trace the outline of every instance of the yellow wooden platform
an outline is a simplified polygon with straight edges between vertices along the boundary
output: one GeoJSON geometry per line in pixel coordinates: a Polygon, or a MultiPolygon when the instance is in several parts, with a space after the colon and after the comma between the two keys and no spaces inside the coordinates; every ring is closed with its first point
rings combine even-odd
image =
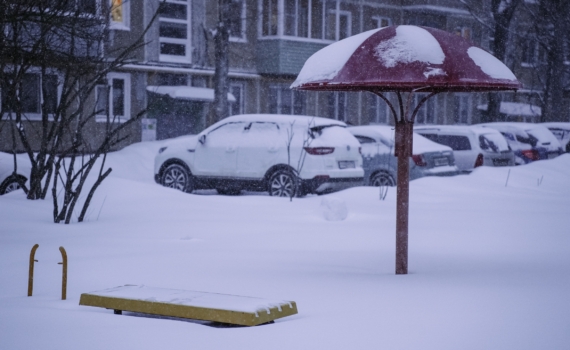
{"type": "Polygon", "coordinates": [[[267,323],[280,318],[297,314],[297,309],[295,301],[276,301],[260,298],[193,291],[178,290],[132,285],[126,285],[100,291],[81,294],[79,305],[100,307],[114,309],[116,313],[127,311],[174,317],[212,321],[237,325],[252,326],[267,323]]]}

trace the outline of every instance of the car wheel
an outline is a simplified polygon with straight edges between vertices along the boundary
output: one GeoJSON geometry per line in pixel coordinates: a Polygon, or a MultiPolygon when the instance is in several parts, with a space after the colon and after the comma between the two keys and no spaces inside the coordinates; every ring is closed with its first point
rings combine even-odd
{"type": "Polygon", "coordinates": [[[370,180],[370,185],[375,187],[388,186],[395,186],[395,182],[393,178],[388,174],[383,172],[381,172],[373,175],[370,180]]]}
{"type": "Polygon", "coordinates": [[[268,191],[270,196],[286,197],[291,197],[295,195],[297,188],[296,184],[297,178],[292,171],[283,170],[279,170],[272,174],[269,180],[269,185],[268,191]]]}
{"type": "Polygon", "coordinates": [[[185,192],[191,192],[193,189],[193,182],[191,176],[186,168],[179,164],[170,164],[163,172],[161,182],[163,186],[176,189],[185,192]]]}
{"type": "Polygon", "coordinates": [[[14,175],[12,175],[7,178],[4,181],[0,186],[0,195],[4,195],[5,194],[22,188],[25,181],[26,180],[22,178],[14,175]]]}

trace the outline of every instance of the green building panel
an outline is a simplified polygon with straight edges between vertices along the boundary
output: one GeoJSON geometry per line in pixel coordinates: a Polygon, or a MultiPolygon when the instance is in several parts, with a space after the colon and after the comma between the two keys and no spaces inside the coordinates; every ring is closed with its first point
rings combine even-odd
{"type": "Polygon", "coordinates": [[[327,45],[319,43],[286,40],[280,39],[274,40],[260,40],[257,44],[257,63],[259,74],[286,75],[297,75],[302,68],[306,60],[314,53],[327,45]]]}

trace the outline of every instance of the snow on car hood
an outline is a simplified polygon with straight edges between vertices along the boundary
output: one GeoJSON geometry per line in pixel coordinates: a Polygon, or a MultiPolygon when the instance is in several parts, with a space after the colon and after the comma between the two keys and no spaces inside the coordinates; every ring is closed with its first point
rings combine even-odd
{"type": "Polygon", "coordinates": [[[184,135],[186,136],[182,136],[167,140],[168,141],[164,144],[168,148],[179,148],[177,147],[191,148],[195,147],[198,141],[198,135],[184,135]]]}

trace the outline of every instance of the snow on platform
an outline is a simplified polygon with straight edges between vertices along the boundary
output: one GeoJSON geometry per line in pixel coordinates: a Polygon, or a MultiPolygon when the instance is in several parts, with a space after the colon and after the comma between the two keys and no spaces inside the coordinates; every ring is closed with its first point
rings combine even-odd
{"type": "Polygon", "coordinates": [[[279,318],[297,314],[296,302],[290,301],[277,301],[260,298],[194,291],[179,290],[132,285],[126,285],[100,291],[81,294],[79,305],[102,307],[119,311],[127,311],[218,322],[248,326],[253,326],[269,322],[279,318]]]}

